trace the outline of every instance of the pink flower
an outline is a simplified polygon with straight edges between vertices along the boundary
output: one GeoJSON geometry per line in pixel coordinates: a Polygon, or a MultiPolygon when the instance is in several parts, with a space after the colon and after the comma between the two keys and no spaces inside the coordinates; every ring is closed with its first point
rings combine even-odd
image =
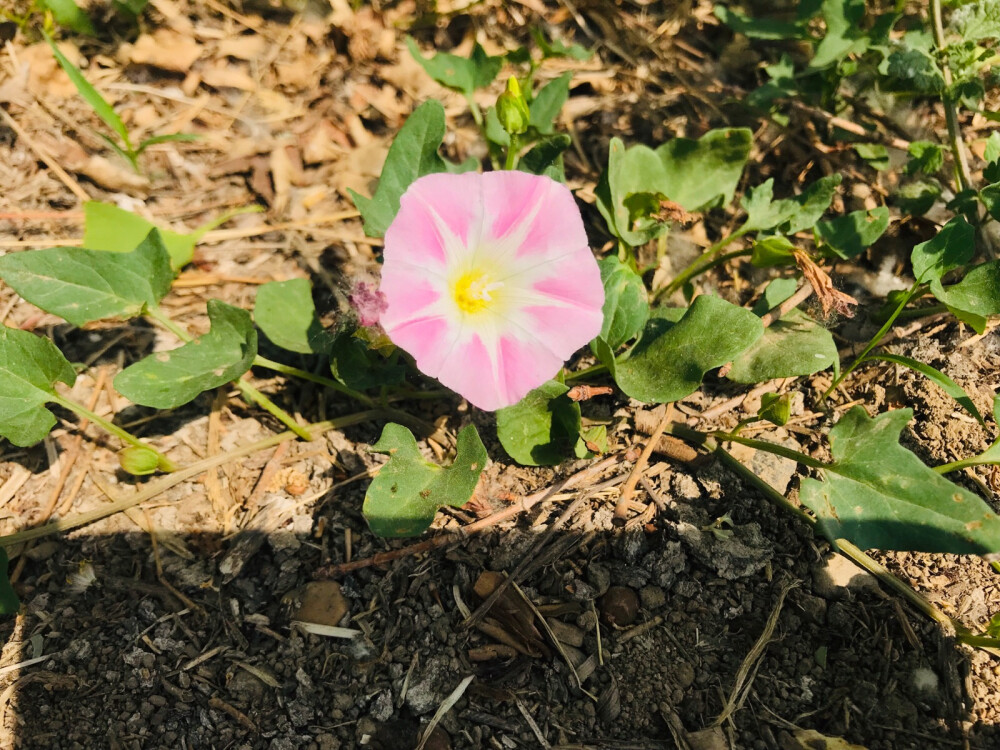
{"type": "Polygon", "coordinates": [[[530,391],[555,375],[567,358],[601,332],[604,295],[599,269],[588,245],[580,213],[568,188],[550,178],[514,171],[429,175],[416,180],[402,196],[399,212],[385,234],[384,262],[380,289],[388,302],[380,321],[392,342],[415,357],[418,367],[483,410],[494,410],[516,403],[530,391]]]}
{"type": "Polygon", "coordinates": [[[387,305],[384,294],[363,281],[355,284],[349,296],[349,300],[356,311],[361,325],[367,327],[371,327],[379,324],[380,316],[385,312],[387,305]]]}

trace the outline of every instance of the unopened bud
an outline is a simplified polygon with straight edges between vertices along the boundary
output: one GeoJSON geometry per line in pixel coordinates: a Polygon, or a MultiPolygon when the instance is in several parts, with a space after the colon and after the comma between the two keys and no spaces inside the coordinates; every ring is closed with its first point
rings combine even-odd
{"type": "Polygon", "coordinates": [[[526,132],[530,121],[530,112],[526,101],[521,91],[516,78],[511,76],[508,80],[505,92],[498,97],[496,108],[497,117],[502,126],[509,134],[518,135],[526,132]]]}
{"type": "Polygon", "coordinates": [[[141,476],[152,474],[159,468],[160,456],[156,451],[150,448],[141,446],[129,446],[118,453],[120,464],[123,470],[132,475],[141,476]]]}

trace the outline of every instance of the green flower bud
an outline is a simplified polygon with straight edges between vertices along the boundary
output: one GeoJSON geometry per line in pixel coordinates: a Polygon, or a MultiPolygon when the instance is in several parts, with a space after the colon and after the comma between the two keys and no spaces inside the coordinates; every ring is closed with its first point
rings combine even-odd
{"type": "Polygon", "coordinates": [[[530,119],[530,114],[528,105],[521,91],[516,78],[512,76],[508,79],[506,90],[497,100],[496,109],[498,120],[507,132],[512,135],[518,135],[526,132],[530,119]]]}
{"type": "Polygon", "coordinates": [[[141,446],[129,446],[118,453],[120,464],[123,470],[132,475],[141,476],[152,474],[159,468],[160,456],[156,451],[150,448],[141,446]]]}
{"type": "Polygon", "coordinates": [[[785,394],[767,393],[762,396],[761,403],[761,407],[758,412],[759,417],[772,423],[779,426],[785,425],[789,420],[791,416],[791,394],[785,394]]]}

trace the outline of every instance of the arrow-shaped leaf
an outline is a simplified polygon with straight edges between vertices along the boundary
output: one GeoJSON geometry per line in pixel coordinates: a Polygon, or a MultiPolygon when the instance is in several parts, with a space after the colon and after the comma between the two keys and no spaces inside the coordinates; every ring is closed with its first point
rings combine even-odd
{"type": "Polygon", "coordinates": [[[445,505],[459,507],[465,504],[472,495],[488,459],[486,450],[474,426],[469,424],[458,434],[456,458],[450,467],[441,467],[424,460],[419,451],[416,440],[409,430],[397,424],[386,425],[378,442],[372,447],[372,451],[390,454],[390,458],[369,486],[363,505],[363,513],[373,532],[384,537],[404,537],[419,535],[430,525],[438,508],[445,505]]]}
{"type": "Polygon", "coordinates": [[[192,260],[195,246],[204,232],[197,231],[184,234],[161,228],[138,215],[112,204],[95,201],[89,201],[84,204],[85,224],[83,246],[90,250],[128,252],[136,248],[153,229],[157,229],[170,258],[171,265],[175,272],[192,260]]]}
{"type": "Polygon", "coordinates": [[[163,409],[175,408],[192,400],[205,391],[222,385],[239,377],[249,369],[257,352],[257,333],[248,312],[215,299],[207,301],[207,309],[211,327],[208,333],[172,351],[153,354],[127,368],[115,377],[114,386],[125,397],[138,404],[163,409]]]}
{"type": "Polygon", "coordinates": [[[27,301],[78,326],[97,320],[114,317],[129,318],[142,314],[146,308],[156,306],[169,291],[173,276],[169,256],[158,231],[152,230],[132,252],[121,253],[66,247],[60,247],[17,253],[0,257],[0,277],[27,301]]]}
{"type": "Polygon", "coordinates": [[[626,359],[618,361],[615,367],[615,377],[619,386],[628,396],[647,403],[676,401],[695,391],[707,371],[731,361],[760,338],[764,330],[761,320],[751,312],[712,295],[700,295],[677,322],[672,325],[662,317],[656,315],[648,322],[640,340],[626,359]]]}
{"type": "Polygon", "coordinates": [[[56,418],[44,405],[56,396],[54,384],[61,381],[71,386],[75,381],[76,375],[71,365],[51,341],[28,332],[0,326],[0,435],[18,446],[29,446],[41,441],[56,423],[56,418]]]}
{"type": "Polygon", "coordinates": [[[311,285],[307,279],[293,279],[283,282],[270,282],[258,287],[254,310],[255,321],[271,342],[287,350],[304,354],[328,352],[333,342],[333,337],[324,329],[317,316],[312,297],[311,285]]]}
{"type": "Polygon", "coordinates": [[[801,500],[817,515],[819,529],[830,541],[844,537],[863,549],[872,548],[962,554],[985,554],[1000,551],[1000,517],[979,497],[939,475],[899,443],[899,435],[913,415],[911,409],[900,409],[869,418],[863,407],[857,406],[844,415],[829,433],[833,462],[818,471],[821,479],[803,479],[800,492],[801,500]]]}

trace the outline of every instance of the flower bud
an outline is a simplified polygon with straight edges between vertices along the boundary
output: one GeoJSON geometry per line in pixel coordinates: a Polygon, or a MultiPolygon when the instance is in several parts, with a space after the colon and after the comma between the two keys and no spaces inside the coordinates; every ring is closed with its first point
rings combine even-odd
{"type": "Polygon", "coordinates": [[[132,475],[141,476],[152,474],[159,468],[160,456],[155,450],[142,446],[129,446],[118,453],[120,464],[123,470],[132,475]]]}
{"type": "Polygon", "coordinates": [[[516,135],[526,132],[530,119],[530,114],[528,106],[515,77],[511,76],[508,80],[506,90],[497,100],[496,111],[499,122],[509,134],[516,135]]]}

